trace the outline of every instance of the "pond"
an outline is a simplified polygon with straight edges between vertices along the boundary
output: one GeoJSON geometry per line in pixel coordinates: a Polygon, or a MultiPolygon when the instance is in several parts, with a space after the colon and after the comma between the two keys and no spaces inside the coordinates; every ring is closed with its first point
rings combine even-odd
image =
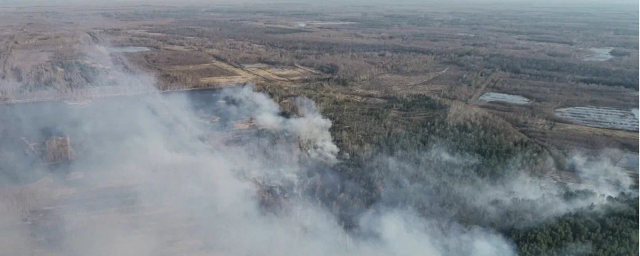
{"type": "Polygon", "coordinates": [[[531,100],[527,98],[517,95],[506,94],[502,93],[488,92],[482,95],[478,100],[479,101],[490,102],[503,102],[521,105],[528,104],[532,101],[531,100]]]}
{"type": "Polygon", "coordinates": [[[638,153],[625,153],[618,162],[617,166],[624,168],[633,169],[638,169],[640,161],[638,153]]]}
{"type": "Polygon", "coordinates": [[[100,154],[110,145],[117,143],[137,143],[129,140],[139,135],[156,132],[167,134],[179,134],[172,129],[190,129],[184,125],[201,125],[205,129],[211,131],[225,131],[232,130],[235,123],[247,117],[237,113],[232,114],[228,111],[235,108],[226,106],[219,90],[199,90],[197,91],[188,91],[99,98],[83,101],[59,101],[0,105],[0,173],[0,188],[7,181],[18,182],[27,181],[38,177],[41,173],[34,171],[40,168],[29,150],[30,144],[42,143],[53,137],[69,137],[76,158],[79,162],[87,154],[100,154]],[[195,122],[186,122],[182,119],[196,118],[195,122]],[[149,126],[158,127],[155,131],[148,131],[149,126]],[[102,145],[97,147],[88,145],[102,145]]]}
{"type": "Polygon", "coordinates": [[[111,47],[107,48],[107,51],[113,53],[129,53],[140,52],[149,51],[150,49],[146,47],[129,46],[125,46],[123,47],[111,47]]]}
{"type": "Polygon", "coordinates": [[[298,22],[297,25],[299,27],[314,26],[333,25],[346,25],[355,24],[355,22],[351,22],[335,21],[309,21],[307,22],[298,22]]]}
{"type": "Polygon", "coordinates": [[[615,48],[611,47],[605,47],[601,48],[592,48],[588,49],[593,53],[583,58],[584,61],[605,61],[610,59],[614,57],[609,53],[615,48]]]}

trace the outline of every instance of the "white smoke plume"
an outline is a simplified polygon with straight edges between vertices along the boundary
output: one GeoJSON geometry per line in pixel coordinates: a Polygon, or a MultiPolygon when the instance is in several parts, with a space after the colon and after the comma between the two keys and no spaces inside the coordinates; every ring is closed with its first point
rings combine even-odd
{"type": "Polygon", "coordinates": [[[581,180],[572,186],[578,186],[583,189],[590,189],[600,195],[609,196],[616,196],[621,192],[630,192],[633,181],[631,177],[624,169],[617,165],[615,161],[620,159],[623,152],[617,151],[605,151],[599,155],[595,156],[589,156],[578,153],[571,156],[569,160],[570,165],[577,174],[581,180]]]}
{"type": "MultiPolygon", "coordinates": [[[[380,171],[375,174],[384,181],[383,200],[387,198],[394,204],[402,204],[421,208],[424,215],[451,219],[463,212],[481,217],[476,217],[486,223],[493,223],[498,227],[509,227],[513,225],[524,227],[536,225],[560,216],[587,208],[598,209],[606,204],[609,196],[615,197],[622,193],[638,193],[632,187],[633,181],[627,172],[614,164],[610,155],[620,155],[620,152],[587,157],[581,154],[576,154],[569,158],[574,174],[572,178],[561,179],[548,177],[533,176],[525,170],[516,170],[517,175],[493,182],[475,175],[473,168],[482,161],[477,157],[467,154],[452,154],[445,145],[436,144],[425,152],[404,154],[400,152],[394,156],[380,157],[371,167],[376,166],[380,171]],[[512,222],[507,221],[506,216],[529,216],[512,222]],[[463,210],[452,206],[451,202],[457,202],[452,205],[463,206],[463,210]]],[[[525,168],[518,165],[518,159],[514,159],[515,164],[506,168],[525,168]]]]}
{"type": "Polygon", "coordinates": [[[242,110],[248,110],[251,117],[254,118],[257,125],[262,128],[286,132],[294,134],[300,141],[303,147],[311,157],[323,160],[330,164],[338,163],[336,157],[339,150],[337,146],[333,143],[331,135],[329,131],[332,125],[331,121],[323,117],[318,110],[314,102],[306,98],[301,97],[296,99],[296,104],[298,108],[299,116],[291,118],[286,118],[280,115],[280,107],[276,104],[264,94],[258,94],[253,92],[253,87],[248,86],[240,90],[226,90],[221,93],[240,102],[242,110]]]}
{"type": "MultiPolygon", "coordinates": [[[[355,213],[358,229],[345,230],[343,221],[336,213],[304,192],[318,184],[317,176],[309,177],[310,173],[329,172],[340,162],[337,157],[339,151],[330,134],[331,121],[324,117],[310,99],[296,99],[297,113],[286,118],[277,104],[265,94],[255,92],[252,86],[218,91],[201,91],[143,95],[96,99],[90,105],[81,108],[61,102],[0,106],[2,128],[0,150],[0,187],[0,255],[7,255],[386,255],[517,255],[510,241],[491,230],[454,221],[457,209],[449,209],[447,200],[459,200],[499,218],[509,211],[531,211],[546,220],[597,203],[605,196],[628,191],[629,178],[611,163],[575,156],[572,161],[582,181],[568,186],[595,190],[598,196],[572,201],[564,200],[561,196],[565,188],[557,182],[523,175],[497,184],[488,184],[470,173],[470,169],[482,161],[473,155],[451,153],[443,146],[436,146],[411,161],[395,157],[379,157],[370,167],[383,181],[380,204],[355,213]],[[76,156],[72,163],[55,168],[54,164],[40,162],[16,150],[28,149],[21,137],[30,142],[43,141],[52,136],[70,136],[76,156]],[[441,194],[440,184],[454,188],[453,194],[441,194]],[[522,208],[523,200],[538,200],[534,207],[522,208]],[[255,125],[236,126],[239,121],[255,125]]],[[[337,186],[356,186],[337,180],[337,186]]],[[[141,83],[153,81],[149,79],[136,79],[141,83]]]]}
{"type": "MultiPolygon", "coordinates": [[[[281,117],[279,107],[264,94],[254,92],[250,86],[216,93],[204,92],[95,99],[89,107],[77,108],[58,102],[27,105],[3,106],[7,126],[15,125],[19,128],[7,128],[8,137],[22,135],[33,141],[47,139],[41,134],[43,129],[59,136],[70,136],[77,158],[69,165],[55,169],[60,173],[49,175],[30,185],[28,177],[22,177],[21,183],[5,176],[0,227],[0,255],[13,255],[272,255],[515,255],[512,245],[498,234],[478,227],[463,227],[452,222],[446,225],[417,216],[407,209],[370,210],[360,215],[361,234],[346,231],[333,213],[300,193],[289,195],[281,202],[286,210],[274,213],[263,207],[264,201],[278,201],[272,194],[261,194],[266,186],[256,186],[255,181],[282,184],[293,183],[294,191],[299,190],[306,173],[314,169],[325,169],[336,163],[337,149],[328,130],[332,123],[321,115],[309,99],[298,99],[298,115],[291,118],[281,117]],[[252,117],[258,129],[230,130],[226,124],[252,117]],[[219,126],[213,126],[199,121],[205,112],[220,117],[219,126]],[[44,107],[51,111],[45,116],[38,113],[44,107]]],[[[42,163],[30,165],[15,162],[26,174],[32,167],[42,169],[35,179],[48,172],[42,163]]],[[[14,148],[2,147],[2,152],[11,152],[14,148]]]]}

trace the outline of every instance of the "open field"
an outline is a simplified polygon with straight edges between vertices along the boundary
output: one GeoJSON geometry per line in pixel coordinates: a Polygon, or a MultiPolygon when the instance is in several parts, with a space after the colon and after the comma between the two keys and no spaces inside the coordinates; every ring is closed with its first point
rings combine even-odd
{"type": "MultiPolygon", "coordinates": [[[[539,12],[516,6],[501,7],[500,13],[486,7],[465,11],[440,12],[452,7],[443,4],[430,11],[410,12],[403,8],[384,5],[373,7],[351,7],[344,10],[329,8],[321,12],[311,12],[298,5],[287,6],[283,12],[276,12],[278,6],[256,5],[251,12],[238,7],[173,8],[144,6],[94,8],[89,11],[73,6],[56,10],[41,20],[30,21],[30,17],[45,10],[33,8],[28,12],[23,9],[7,9],[4,26],[6,37],[3,41],[2,68],[3,85],[0,92],[6,101],[48,98],[39,94],[48,93],[85,95],[82,88],[106,86],[118,81],[118,77],[139,74],[155,77],[159,90],[182,88],[213,88],[248,83],[285,88],[305,84],[332,88],[339,95],[383,101],[390,95],[424,95],[436,99],[466,102],[469,108],[484,108],[536,142],[555,132],[552,127],[569,121],[555,116],[557,109],[592,106],[598,108],[635,109],[638,89],[638,53],[633,14],[619,14],[615,11],[590,15],[578,10],[574,16],[558,12],[539,12]],[[511,99],[501,95],[518,95],[519,105],[504,105],[511,99]],[[541,16],[548,22],[531,23],[541,16]],[[603,36],[604,31],[613,31],[613,35],[603,36]],[[81,17],[87,21],[74,22],[81,17]]],[[[595,149],[579,131],[566,138],[577,148],[595,149]]],[[[625,151],[637,146],[637,142],[627,141],[625,151]]],[[[626,140],[624,136],[610,138],[614,141],[626,140]]],[[[616,127],[597,125],[609,129],[616,127]]]]}
{"type": "MultiPolygon", "coordinates": [[[[276,13],[277,6],[257,5],[252,12],[234,7],[191,9],[187,7],[168,9],[164,7],[96,7],[89,11],[71,6],[59,9],[41,20],[29,21],[30,16],[42,11],[36,7],[27,12],[22,9],[8,9],[6,20],[17,21],[5,26],[2,76],[5,82],[0,90],[5,98],[26,99],[41,92],[71,93],[84,87],[104,86],[110,78],[132,74],[143,74],[155,77],[160,90],[179,88],[209,88],[249,83],[262,85],[293,86],[312,84],[331,87],[340,94],[384,100],[384,95],[425,95],[437,99],[465,102],[472,108],[486,108],[535,140],[539,134],[553,133],[554,123],[568,121],[555,117],[556,109],[579,107],[637,109],[638,51],[632,16],[603,13],[586,16],[580,11],[568,16],[558,12],[536,12],[510,5],[498,14],[490,8],[445,13],[435,10],[448,10],[444,4],[420,15],[394,6],[354,7],[343,10],[327,8],[322,18],[298,5],[287,6],[282,13],[276,13]],[[522,106],[504,105],[510,98],[501,95],[518,95],[522,106]],[[529,23],[538,15],[544,15],[546,23],[529,23]],[[602,31],[614,31],[612,36],[602,36],[602,31]],[[70,22],[80,16],[88,21],[70,22]],[[588,30],[578,24],[590,24],[588,30]],[[51,26],[65,29],[50,30],[51,26]]],[[[582,144],[589,138],[576,132],[570,145],[593,149],[593,143],[582,144]]],[[[33,96],[34,100],[47,97],[33,96]]],[[[616,142],[624,138],[611,138],[616,142]]]]}

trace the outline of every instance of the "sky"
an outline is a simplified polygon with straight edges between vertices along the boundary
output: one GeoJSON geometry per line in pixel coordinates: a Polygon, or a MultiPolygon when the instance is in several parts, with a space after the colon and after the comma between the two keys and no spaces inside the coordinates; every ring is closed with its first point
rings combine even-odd
{"type": "Polygon", "coordinates": [[[0,6],[19,6],[42,5],[50,6],[77,5],[90,5],[101,4],[110,5],[135,4],[155,5],[178,4],[203,4],[207,5],[216,4],[234,4],[255,3],[259,4],[282,3],[346,4],[351,5],[371,5],[369,6],[384,5],[411,4],[427,5],[434,4],[442,5],[471,4],[510,4],[508,3],[521,4],[550,5],[573,5],[596,4],[602,4],[633,5],[638,6],[638,1],[630,0],[451,0],[447,1],[425,0],[396,0],[392,1],[384,0],[329,0],[325,1],[305,0],[0,0],[0,6]]]}

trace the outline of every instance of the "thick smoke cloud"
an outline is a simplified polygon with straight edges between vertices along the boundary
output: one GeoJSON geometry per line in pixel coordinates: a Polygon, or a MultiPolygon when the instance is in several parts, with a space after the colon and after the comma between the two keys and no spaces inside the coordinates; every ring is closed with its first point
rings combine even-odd
{"type": "MultiPolygon", "coordinates": [[[[285,118],[277,105],[266,94],[256,93],[250,86],[214,92],[158,94],[94,99],[90,106],[78,107],[60,102],[5,107],[7,124],[20,126],[26,130],[6,128],[14,136],[23,136],[32,141],[40,141],[48,139],[41,132],[47,129],[57,136],[70,136],[76,159],[70,165],[60,167],[51,175],[43,163],[18,166],[22,172],[29,172],[35,166],[42,170],[32,175],[33,179],[3,179],[12,184],[3,186],[1,238],[3,255],[23,255],[28,252],[43,255],[159,255],[207,253],[235,255],[414,255],[418,253],[434,255],[515,255],[509,242],[496,233],[479,228],[465,228],[455,225],[443,226],[432,220],[420,218],[408,209],[369,210],[360,214],[359,226],[367,235],[359,235],[345,230],[335,215],[301,192],[309,185],[307,175],[310,171],[324,169],[328,171],[337,163],[338,150],[329,133],[331,122],[320,114],[312,101],[302,98],[297,99],[297,115],[285,118]],[[273,212],[264,202],[264,188],[270,186],[288,187],[289,192],[282,201],[282,211],[273,212]],[[231,130],[235,122],[254,123],[256,128],[231,130]],[[46,117],[38,114],[43,107],[51,110],[46,117]],[[220,117],[217,122],[202,122],[214,116],[220,117]]],[[[16,150],[3,146],[3,153],[16,150]]],[[[26,157],[20,164],[36,160],[26,157]]]]}
{"type": "MultiPolygon", "coordinates": [[[[447,209],[446,199],[460,200],[499,217],[519,206],[511,198],[537,199],[550,197],[531,210],[547,219],[587,206],[595,201],[591,199],[568,202],[558,197],[565,188],[554,182],[523,176],[497,184],[488,184],[468,171],[482,160],[470,155],[458,155],[448,152],[446,146],[438,145],[421,155],[412,155],[414,162],[395,156],[381,156],[368,167],[383,180],[381,198],[375,208],[356,210],[357,231],[346,230],[338,216],[306,191],[317,184],[317,172],[332,173],[335,166],[340,164],[338,147],[333,143],[330,132],[331,121],[322,116],[313,101],[303,98],[296,99],[297,113],[287,118],[273,100],[249,86],[219,91],[182,92],[94,99],[89,106],[80,107],[61,102],[24,105],[2,106],[5,145],[0,146],[3,158],[3,173],[19,173],[13,176],[3,176],[0,209],[0,254],[5,255],[177,255],[482,255],[517,255],[510,241],[491,230],[454,221],[457,209],[447,209]],[[51,136],[70,136],[76,158],[71,164],[54,167],[30,157],[15,153],[17,148],[24,148],[23,136],[30,141],[42,141],[51,136]],[[456,189],[451,197],[433,192],[434,184],[448,184],[456,189]]],[[[612,195],[628,187],[628,181],[609,165],[576,156],[573,161],[588,185],[603,194],[612,195]],[[603,170],[612,175],[593,175],[593,170],[603,170]],[[618,180],[618,186],[611,186],[610,179],[618,180]]],[[[338,175],[333,175],[336,184],[351,184],[338,175]]]]}
{"type": "MultiPolygon", "coordinates": [[[[590,156],[583,154],[575,154],[568,159],[572,168],[572,176],[563,178],[564,182],[560,182],[557,178],[534,176],[520,163],[522,159],[514,159],[512,164],[501,168],[507,168],[517,175],[493,180],[481,177],[473,171],[482,162],[481,158],[468,154],[454,154],[445,145],[435,144],[427,152],[417,153],[396,152],[394,156],[379,157],[367,167],[373,170],[378,180],[383,180],[382,201],[391,205],[418,208],[423,216],[440,220],[469,219],[469,223],[479,223],[492,226],[499,229],[524,228],[538,225],[557,217],[587,208],[598,210],[607,203],[607,196],[615,197],[622,193],[638,193],[633,187],[632,179],[626,171],[616,165],[612,157],[621,153],[613,153],[590,156]]],[[[551,159],[546,168],[554,168],[551,159]]]]}

